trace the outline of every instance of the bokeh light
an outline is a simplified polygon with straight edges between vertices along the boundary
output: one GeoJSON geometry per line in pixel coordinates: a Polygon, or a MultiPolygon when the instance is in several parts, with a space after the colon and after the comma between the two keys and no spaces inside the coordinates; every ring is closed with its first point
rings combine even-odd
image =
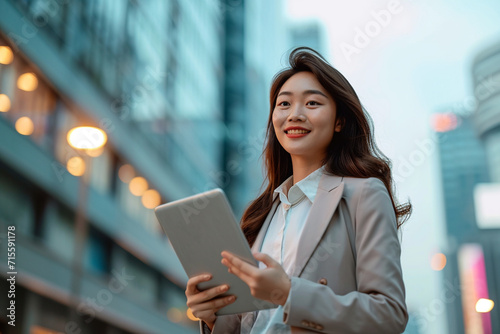
{"type": "Polygon", "coordinates": [[[101,155],[104,151],[104,147],[102,145],[101,147],[94,149],[86,149],[85,152],[88,156],[95,157],[97,157],[101,155]]]}
{"type": "Polygon", "coordinates": [[[75,156],[77,157],[72,157],[68,160],[67,165],[67,169],[69,173],[75,176],[80,176],[84,174],[85,170],[85,164],[84,160],[80,157],[75,156]]]}
{"type": "Polygon", "coordinates": [[[458,127],[459,121],[456,115],[455,114],[450,112],[451,113],[446,113],[434,114],[432,118],[432,125],[433,129],[437,132],[445,132],[453,130],[454,129],[458,127]]]}
{"type": "Polygon", "coordinates": [[[93,150],[98,149],[104,146],[107,141],[107,136],[105,132],[99,128],[87,126],[80,126],[82,127],[77,127],[70,130],[67,135],[67,140],[70,145],[74,148],[79,149],[84,149],[93,150]]]}
{"type": "Polygon", "coordinates": [[[494,307],[494,303],[492,300],[485,298],[480,298],[477,302],[475,308],[476,308],[476,312],[481,313],[486,313],[490,312],[493,308],[494,307]]]}
{"type": "Polygon", "coordinates": [[[189,307],[186,312],[187,317],[191,320],[193,321],[197,321],[200,319],[196,317],[193,314],[191,309],[189,307]]]}
{"type": "Polygon", "coordinates": [[[13,62],[14,56],[12,51],[10,47],[6,46],[0,46],[0,64],[8,65],[9,64],[13,62]]]}
{"type": "Polygon", "coordinates": [[[169,320],[175,323],[178,323],[184,320],[184,316],[182,311],[174,307],[171,307],[167,312],[167,316],[169,320]]]}
{"type": "Polygon", "coordinates": [[[31,72],[27,73],[25,73],[19,76],[17,83],[18,88],[24,91],[30,92],[35,90],[37,88],[38,84],[38,80],[35,74],[31,72]]]}
{"type": "Polygon", "coordinates": [[[0,112],[7,112],[10,110],[11,106],[11,102],[9,98],[6,94],[0,94],[0,112]]]}
{"type": "Polygon", "coordinates": [[[129,185],[129,189],[132,194],[136,196],[142,196],[147,189],[148,189],[148,183],[145,178],[141,177],[136,177],[131,180],[129,185]]]}
{"type": "Polygon", "coordinates": [[[34,130],[34,126],[33,122],[30,118],[25,116],[18,119],[15,124],[15,127],[18,132],[23,135],[30,135],[32,134],[34,130]]]}
{"type": "Polygon", "coordinates": [[[161,197],[158,191],[157,191],[153,189],[148,189],[150,190],[145,191],[143,195],[142,196],[142,203],[145,207],[149,209],[153,209],[159,205],[161,204],[161,197]]]}
{"type": "Polygon", "coordinates": [[[435,255],[434,253],[431,259],[431,268],[436,271],[440,271],[443,270],[446,265],[447,259],[445,255],[441,253],[436,253],[435,255]]]}
{"type": "Polygon", "coordinates": [[[135,172],[133,167],[129,164],[123,164],[119,169],[118,173],[120,180],[124,183],[128,183],[132,180],[135,175],[135,172]]]}

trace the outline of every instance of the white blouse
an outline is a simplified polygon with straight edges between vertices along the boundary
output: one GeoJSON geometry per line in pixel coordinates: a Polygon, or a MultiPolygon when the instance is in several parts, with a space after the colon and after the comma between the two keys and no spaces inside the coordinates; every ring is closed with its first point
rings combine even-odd
{"type": "MultiPolygon", "coordinates": [[[[320,179],[325,168],[325,164],[294,185],[292,175],[274,190],[279,194],[280,202],[266,232],[260,252],[265,253],[281,264],[286,273],[291,276],[297,253],[297,243],[300,237],[316,194],[320,179]]],[[[290,333],[290,327],[283,323],[283,310],[289,308],[288,299],[284,306],[281,305],[274,309],[256,311],[256,318],[250,332],[251,334],[272,333],[290,333]]],[[[248,333],[248,326],[242,326],[241,333],[248,333]]],[[[261,269],[266,267],[261,261],[259,265],[261,269]]]]}

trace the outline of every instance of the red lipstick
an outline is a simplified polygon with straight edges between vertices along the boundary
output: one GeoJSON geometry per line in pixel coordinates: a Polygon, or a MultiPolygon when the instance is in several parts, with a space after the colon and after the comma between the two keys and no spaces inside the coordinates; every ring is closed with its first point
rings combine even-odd
{"type": "Polygon", "coordinates": [[[302,127],[294,126],[293,126],[285,129],[286,136],[289,138],[298,138],[306,136],[311,131],[302,127]]]}

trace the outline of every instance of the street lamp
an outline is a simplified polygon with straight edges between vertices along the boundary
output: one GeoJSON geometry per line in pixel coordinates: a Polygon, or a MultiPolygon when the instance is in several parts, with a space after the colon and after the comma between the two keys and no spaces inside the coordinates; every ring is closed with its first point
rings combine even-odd
{"type": "Polygon", "coordinates": [[[67,140],[70,146],[76,149],[94,150],[98,149],[102,147],[106,144],[107,140],[107,135],[103,130],[96,127],[86,126],[80,126],[72,129],[68,132],[67,136],[67,140]]]}
{"type": "Polygon", "coordinates": [[[84,169],[80,179],[77,205],[75,221],[75,234],[74,255],[71,288],[73,299],[73,307],[72,314],[75,322],[78,323],[78,316],[77,312],[81,283],[83,250],[88,231],[88,226],[85,213],[86,205],[87,201],[91,170],[91,158],[97,156],[95,152],[101,150],[107,141],[107,136],[105,132],[99,128],[87,126],[80,126],[72,129],[68,132],[67,137],[68,144],[75,149],[81,152],[84,165],[89,167],[84,169]]]}

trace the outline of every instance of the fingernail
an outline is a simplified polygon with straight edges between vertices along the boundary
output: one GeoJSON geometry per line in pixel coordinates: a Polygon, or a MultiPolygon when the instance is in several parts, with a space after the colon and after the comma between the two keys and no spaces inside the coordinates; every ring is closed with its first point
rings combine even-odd
{"type": "Polygon", "coordinates": [[[234,301],[235,300],[235,296],[230,296],[226,299],[229,301],[234,301]]]}
{"type": "Polygon", "coordinates": [[[210,275],[206,275],[202,278],[206,279],[210,279],[210,275]]]}
{"type": "Polygon", "coordinates": [[[226,285],[225,285],[221,288],[223,290],[221,291],[225,291],[228,290],[228,286],[226,285]]]}

